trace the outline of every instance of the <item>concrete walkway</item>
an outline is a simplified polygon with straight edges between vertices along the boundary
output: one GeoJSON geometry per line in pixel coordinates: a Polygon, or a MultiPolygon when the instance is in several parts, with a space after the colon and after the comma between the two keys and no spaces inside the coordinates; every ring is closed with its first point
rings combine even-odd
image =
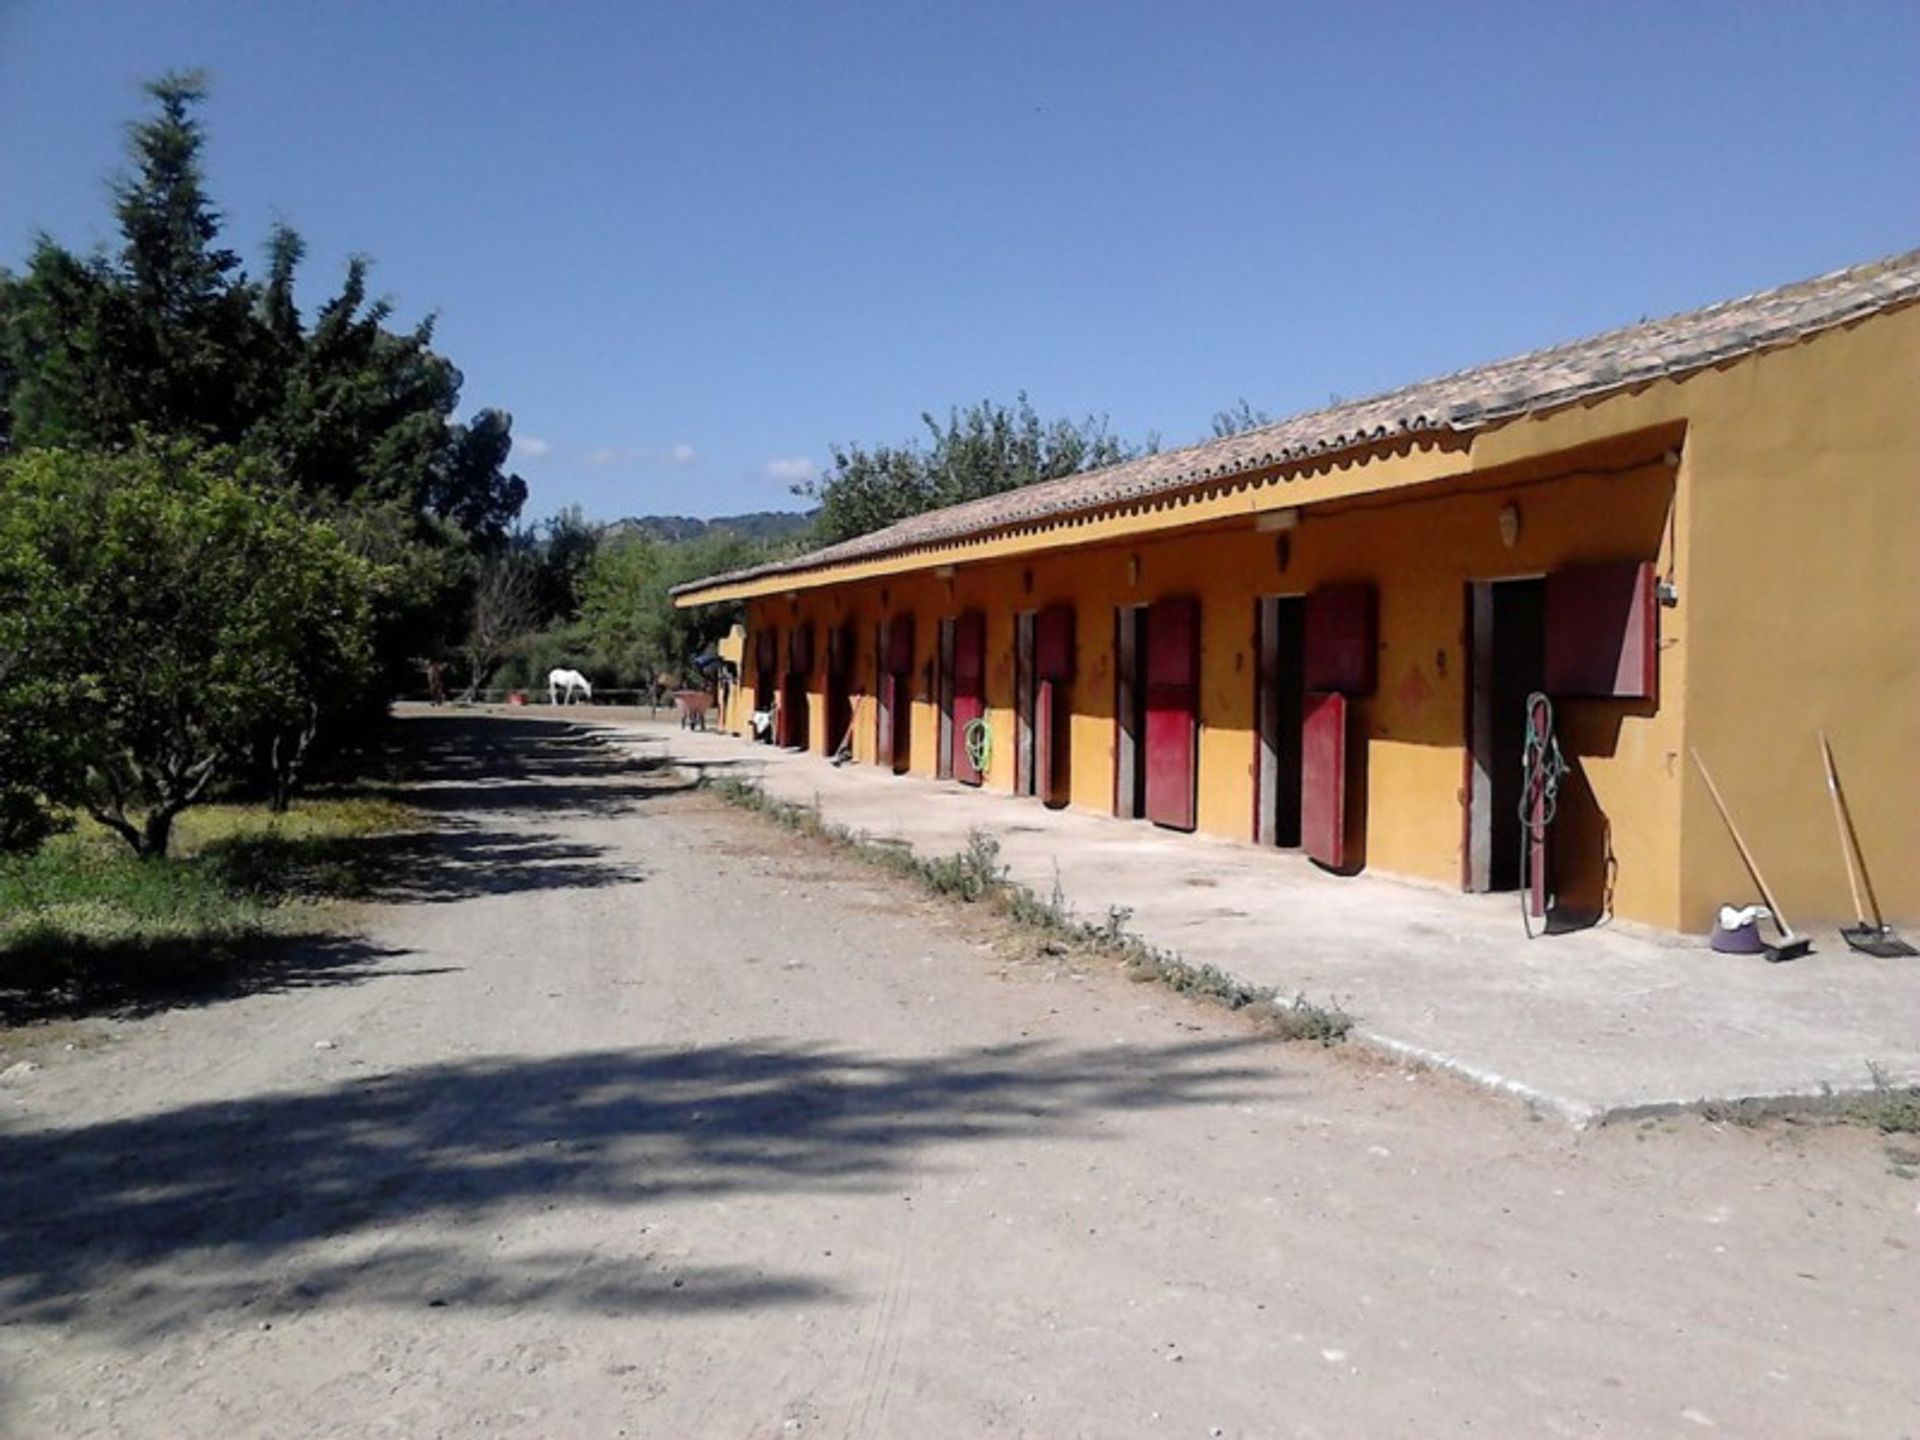
{"type": "Polygon", "coordinates": [[[1835,934],[1817,935],[1814,955],[1789,965],[1714,954],[1699,940],[1622,924],[1528,941],[1515,895],[1477,896],[1380,876],[1332,877],[1293,855],[970,789],[954,783],[902,778],[716,734],[614,720],[621,741],[709,773],[739,773],[781,800],[819,805],[824,820],[935,855],[958,852],[975,828],[996,836],[1013,879],[1046,897],[1057,881],[1075,915],[1099,921],[1113,905],[1131,910],[1129,928],[1149,942],[1247,981],[1342,1004],[1357,1017],[1356,1038],[1382,1051],[1455,1072],[1580,1126],[1743,1099],[1785,1108],[1873,1090],[1870,1062],[1893,1084],[1920,1084],[1920,961],[1876,960],[1849,951],[1835,934]]]}

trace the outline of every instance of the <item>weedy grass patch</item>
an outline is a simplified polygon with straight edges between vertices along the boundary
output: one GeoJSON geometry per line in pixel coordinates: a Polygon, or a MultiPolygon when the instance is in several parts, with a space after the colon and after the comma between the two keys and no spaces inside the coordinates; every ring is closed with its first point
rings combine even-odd
{"type": "Polygon", "coordinates": [[[1853,1118],[1883,1134],[1920,1135],[1920,1086],[1901,1086],[1890,1081],[1884,1069],[1876,1063],[1868,1062],[1868,1068],[1875,1093],[1856,1107],[1853,1118]]]}
{"type": "Polygon", "coordinates": [[[185,812],[178,823],[175,853],[164,859],[138,859],[122,841],[88,820],[49,840],[32,854],[0,860],[0,1016],[44,1012],[93,992],[132,993],[149,984],[164,987],[212,979],[262,944],[315,930],[321,903],[362,893],[384,855],[371,841],[420,827],[417,813],[383,794],[317,796],[280,815],[255,805],[219,804],[185,812]]]}

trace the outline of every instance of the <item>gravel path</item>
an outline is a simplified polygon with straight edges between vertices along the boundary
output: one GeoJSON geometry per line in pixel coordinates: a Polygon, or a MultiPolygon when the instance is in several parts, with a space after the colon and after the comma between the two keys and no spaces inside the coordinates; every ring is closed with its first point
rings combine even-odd
{"type": "Polygon", "coordinates": [[[1026,948],[1006,931],[643,770],[561,726],[436,718],[405,721],[447,836],[437,852],[356,918],[363,935],[245,997],[2,1037],[0,1110],[0,1436],[803,1436],[1910,1435],[1920,1430],[1920,1189],[1897,1146],[1854,1128],[1776,1124],[1753,1130],[1682,1120],[1575,1135],[1448,1082],[1262,1039],[1222,1013],[1026,948]]]}

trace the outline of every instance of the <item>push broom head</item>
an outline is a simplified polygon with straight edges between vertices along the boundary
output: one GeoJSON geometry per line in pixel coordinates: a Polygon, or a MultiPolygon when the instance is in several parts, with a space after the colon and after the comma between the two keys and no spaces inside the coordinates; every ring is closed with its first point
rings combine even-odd
{"type": "Polygon", "coordinates": [[[1789,935],[1784,936],[1777,944],[1766,945],[1763,952],[1769,963],[1780,963],[1797,959],[1809,954],[1812,948],[1811,941],[1803,937],[1789,935]]]}

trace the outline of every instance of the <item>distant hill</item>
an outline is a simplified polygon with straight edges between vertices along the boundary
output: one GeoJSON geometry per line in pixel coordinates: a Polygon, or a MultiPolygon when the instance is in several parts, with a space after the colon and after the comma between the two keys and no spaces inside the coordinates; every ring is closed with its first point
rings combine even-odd
{"type": "Polygon", "coordinates": [[[643,533],[661,541],[678,542],[719,534],[731,534],[750,540],[783,540],[803,534],[812,524],[812,515],[793,512],[755,512],[741,515],[716,517],[706,520],[682,516],[655,516],[629,517],[611,522],[602,529],[607,537],[633,533],[643,533]]]}

